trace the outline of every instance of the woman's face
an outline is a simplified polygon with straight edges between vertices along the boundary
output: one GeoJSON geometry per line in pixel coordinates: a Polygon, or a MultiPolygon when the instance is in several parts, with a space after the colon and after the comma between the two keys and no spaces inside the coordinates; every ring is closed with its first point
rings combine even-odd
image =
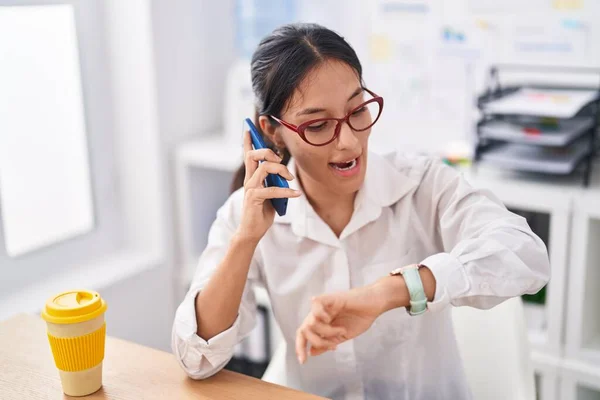
{"type": "MultiPolygon", "coordinates": [[[[276,145],[287,148],[294,159],[305,189],[309,186],[337,195],[345,195],[357,192],[363,183],[366,171],[368,142],[371,129],[359,132],[354,131],[344,122],[337,138],[332,142],[323,146],[314,146],[305,142],[297,133],[281,125],[277,126],[271,136],[276,145]]],[[[338,61],[326,61],[311,71],[301,83],[294,93],[280,119],[298,126],[308,121],[321,118],[342,118],[371,96],[363,90],[355,69],[346,64],[338,61]]],[[[318,123],[312,128],[314,134],[318,134],[320,127],[318,123]]]]}

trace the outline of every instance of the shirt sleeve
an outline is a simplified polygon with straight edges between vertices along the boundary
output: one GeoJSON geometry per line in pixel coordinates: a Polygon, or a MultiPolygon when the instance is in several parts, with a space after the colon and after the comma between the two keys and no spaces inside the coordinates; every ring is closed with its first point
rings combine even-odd
{"type": "Polygon", "coordinates": [[[436,280],[435,299],[427,305],[432,312],[451,304],[457,306],[470,306],[483,309],[490,308],[511,297],[537,293],[550,279],[550,268],[547,250],[542,240],[532,232],[525,219],[511,212],[489,191],[476,189],[470,186],[457,170],[434,161],[427,170],[422,183],[426,189],[416,201],[433,204],[431,210],[437,221],[437,234],[445,252],[432,255],[421,262],[430,269],[436,280]]]}
{"type": "Polygon", "coordinates": [[[198,294],[211,278],[215,270],[227,252],[231,238],[235,230],[232,220],[233,202],[229,201],[218,211],[216,220],[209,231],[208,244],[201,256],[195,274],[188,292],[176,312],[172,335],[172,349],[181,366],[192,379],[202,379],[212,376],[222,369],[233,356],[234,348],[241,340],[249,334],[255,325],[256,317],[256,302],[253,290],[253,286],[259,282],[258,262],[255,255],[252,259],[237,318],[231,327],[208,340],[203,339],[197,335],[197,326],[195,300],[198,294]]]}

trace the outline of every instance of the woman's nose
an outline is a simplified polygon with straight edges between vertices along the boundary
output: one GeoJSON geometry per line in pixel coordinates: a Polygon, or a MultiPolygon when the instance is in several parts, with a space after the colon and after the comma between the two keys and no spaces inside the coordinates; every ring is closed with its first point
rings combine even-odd
{"type": "Polygon", "coordinates": [[[345,121],[341,125],[339,134],[336,141],[336,147],[340,150],[351,148],[353,148],[358,144],[358,139],[355,133],[345,121]]]}

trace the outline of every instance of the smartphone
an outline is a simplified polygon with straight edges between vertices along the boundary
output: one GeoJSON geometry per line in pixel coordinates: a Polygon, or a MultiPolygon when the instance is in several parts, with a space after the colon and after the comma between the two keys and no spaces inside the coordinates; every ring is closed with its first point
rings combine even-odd
{"type": "MultiPolygon", "coordinates": [[[[265,142],[250,118],[246,118],[245,121],[248,126],[254,150],[267,148],[265,142]]],[[[272,187],[289,188],[289,185],[286,179],[277,174],[268,174],[265,180],[265,187],[272,187]]],[[[286,198],[276,198],[270,200],[278,215],[282,216],[286,214],[288,199],[286,198]]]]}

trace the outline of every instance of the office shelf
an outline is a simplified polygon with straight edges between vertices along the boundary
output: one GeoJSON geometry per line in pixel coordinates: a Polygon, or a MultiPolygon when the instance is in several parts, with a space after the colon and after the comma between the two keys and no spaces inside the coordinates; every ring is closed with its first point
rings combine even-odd
{"type": "Polygon", "coordinates": [[[576,400],[600,400],[600,389],[596,390],[590,388],[584,385],[578,385],[576,390],[575,397],[576,400]]]}
{"type": "Polygon", "coordinates": [[[591,364],[575,360],[568,359],[563,362],[562,369],[562,377],[560,399],[586,400],[600,400],[600,364],[591,364]]]}
{"type": "Polygon", "coordinates": [[[560,148],[553,147],[535,146],[530,144],[516,143],[498,143],[488,148],[487,151],[481,154],[480,160],[485,162],[490,163],[505,169],[511,169],[520,171],[535,172],[554,174],[569,174],[573,172],[581,162],[589,156],[589,141],[584,138],[566,147],[560,148]]]}
{"type": "Polygon", "coordinates": [[[567,146],[575,140],[585,134],[594,125],[595,121],[589,117],[584,117],[556,122],[556,126],[552,128],[548,128],[546,124],[535,118],[522,118],[511,120],[505,120],[499,119],[493,120],[481,126],[480,138],[502,141],[508,141],[512,143],[532,144],[540,146],[557,147],[567,146]]]}
{"type": "Polygon", "coordinates": [[[580,75],[589,75],[600,76],[600,68],[509,65],[495,65],[490,68],[488,84],[484,93],[476,99],[481,116],[476,125],[477,138],[474,154],[474,163],[490,163],[501,168],[543,174],[571,174],[582,171],[583,186],[588,186],[593,162],[597,148],[597,133],[600,122],[600,86],[587,87],[553,84],[542,85],[525,82],[519,85],[505,85],[500,83],[500,71],[534,71],[541,76],[558,72],[568,72],[580,75]]]}
{"type": "Polygon", "coordinates": [[[178,147],[176,151],[176,159],[179,165],[190,167],[229,172],[234,172],[242,164],[242,160],[243,147],[241,143],[237,145],[225,140],[219,132],[215,132],[207,135],[199,139],[187,142],[183,145],[178,147]]]}
{"type": "Polygon", "coordinates": [[[551,356],[547,354],[534,350],[531,357],[536,379],[536,388],[537,398],[543,400],[563,400],[559,395],[558,391],[560,384],[561,358],[556,356],[551,356]]]}
{"type": "Polygon", "coordinates": [[[533,347],[538,348],[543,347],[548,341],[548,333],[546,308],[544,304],[538,304],[523,302],[528,331],[528,338],[533,347]]]}
{"type": "Polygon", "coordinates": [[[572,271],[568,292],[569,312],[567,321],[566,344],[566,350],[567,356],[593,365],[600,366],[600,306],[600,183],[589,190],[581,193],[575,201],[573,219],[573,232],[571,246],[571,266],[572,271]]]}
{"type": "Polygon", "coordinates": [[[230,183],[236,170],[242,163],[242,147],[231,144],[224,139],[219,132],[179,145],[175,152],[175,171],[177,207],[177,218],[179,234],[178,238],[179,246],[179,266],[177,270],[181,285],[179,296],[183,297],[195,270],[198,259],[202,251],[206,246],[210,227],[215,219],[216,213],[229,196],[230,183]]]}

